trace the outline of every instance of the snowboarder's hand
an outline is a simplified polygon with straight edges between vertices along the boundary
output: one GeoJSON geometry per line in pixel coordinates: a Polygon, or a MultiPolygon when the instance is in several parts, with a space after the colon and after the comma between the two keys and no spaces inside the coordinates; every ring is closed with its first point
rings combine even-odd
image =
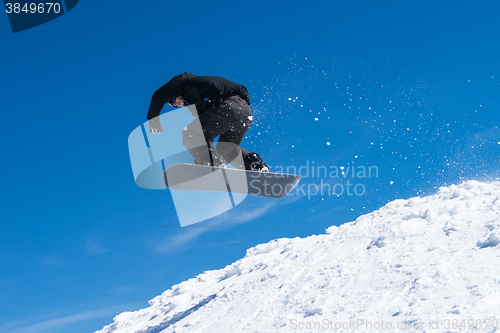
{"type": "Polygon", "coordinates": [[[150,120],[149,121],[149,131],[154,134],[159,134],[163,132],[162,126],[160,122],[159,117],[156,117],[150,120]]]}

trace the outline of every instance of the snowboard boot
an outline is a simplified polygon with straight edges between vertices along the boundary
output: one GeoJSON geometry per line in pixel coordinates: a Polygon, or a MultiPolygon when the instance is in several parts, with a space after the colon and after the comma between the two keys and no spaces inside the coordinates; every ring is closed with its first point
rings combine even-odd
{"type": "Polygon", "coordinates": [[[226,168],[226,162],[221,154],[216,151],[215,149],[211,148],[210,147],[209,152],[205,158],[200,162],[198,163],[195,160],[195,164],[205,165],[206,166],[211,166],[221,168],[226,168]]]}
{"type": "Polygon", "coordinates": [[[270,172],[269,166],[265,163],[257,153],[249,153],[245,158],[245,165],[246,169],[251,171],[266,172],[270,172]]]}

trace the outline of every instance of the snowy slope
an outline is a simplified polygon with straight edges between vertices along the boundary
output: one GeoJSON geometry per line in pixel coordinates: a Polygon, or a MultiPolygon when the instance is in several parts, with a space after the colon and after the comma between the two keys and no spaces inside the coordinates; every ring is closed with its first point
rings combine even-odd
{"type": "Polygon", "coordinates": [[[470,325],[483,332],[492,332],[500,326],[500,240],[500,183],[482,183],[471,181],[458,186],[443,188],[434,196],[393,201],[377,211],[360,217],[354,222],[328,229],[326,234],[300,239],[281,239],[249,249],[245,257],[221,270],[209,271],[177,285],[150,301],[150,307],[134,312],[125,312],[114,318],[114,323],[102,329],[101,333],[149,332],[303,332],[340,331],[377,331],[434,332],[468,330],[470,325]]]}

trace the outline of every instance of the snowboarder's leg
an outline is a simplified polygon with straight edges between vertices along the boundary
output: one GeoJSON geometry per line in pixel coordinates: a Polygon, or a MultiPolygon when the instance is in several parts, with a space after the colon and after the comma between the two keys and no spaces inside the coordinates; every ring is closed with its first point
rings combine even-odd
{"type": "Polygon", "coordinates": [[[213,139],[209,141],[206,140],[202,127],[201,123],[199,118],[197,118],[192,122],[184,129],[182,133],[183,143],[184,146],[193,157],[196,164],[201,164],[206,158],[209,154],[210,149],[212,149],[212,143],[213,139]]]}
{"type": "MultiPolygon", "coordinates": [[[[185,128],[182,133],[184,146],[194,158],[196,164],[207,165],[211,165],[221,167],[225,166],[224,154],[227,150],[217,150],[213,148],[213,142],[215,138],[225,132],[230,131],[231,125],[231,117],[227,113],[221,113],[219,109],[212,108],[206,111],[185,128]]],[[[229,150],[234,150],[234,143],[233,146],[229,150]]],[[[216,147],[220,147],[218,143],[216,147]]]]}
{"type": "Polygon", "coordinates": [[[246,149],[239,147],[243,139],[253,120],[252,112],[247,101],[237,95],[229,98],[219,105],[223,115],[228,110],[232,111],[234,121],[231,125],[229,130],[220,135],[217,145],[217,151],[221,153],[226,161],[235,167],[239,169],[264,172],[269,172],[270,170],[267,164],[261,158],[257,153],[249,153],[246,149]]]}
{"type": "Polygon", "coordinates": [[[215,107],[220,115],[224,115],[229,114],[231,119],[227,121],[228,126],[226,131],[221,133],[216,148],[228,163],[239,169],[245,169],[245,158],[249,153],[246,149],[239,147],[243,139],[253,120],[252,112],[248,103],[238,95],[230,97],[215,107]]]}
{"type": "MultiPolygon", "coordinates": [[[[207,159],[211,146],[207,143],[212,143],[217,136],[220,136],[217,146],[217,153],[222,156],[228,161],[232,161],[240,155],[241,151],[238,146],[241,142],[252,120],[251,111],[247,103],[238,96],[232,96],[211,108],[203,113],[189,125],[186,128],[183,132],[183,144],[195,159],[199,163],[207,159]]],[[[248,153],[246,150],[242,152],[248,153]]]]}
{"type": "Polygon", "coordinates": [[[257,168],[252,168],[252,163],[261,162],[267,167],[267,164],[263,163],[259,156],[258,160],[248,157],[250,153],[245,149],[238,146],[243,139],[253,120],[252,112],[248,103],[238,95],[230,97],[206,111],[190,124],[183,132],[183,144],[195,159],[198,164],[207,164],[207,161],[217,161],[224,160],[239,169],[262,171],[257,168]],[[217,136],[220,136],[216,147],[216,151],[213,150],[212,143],[217,136]]]}

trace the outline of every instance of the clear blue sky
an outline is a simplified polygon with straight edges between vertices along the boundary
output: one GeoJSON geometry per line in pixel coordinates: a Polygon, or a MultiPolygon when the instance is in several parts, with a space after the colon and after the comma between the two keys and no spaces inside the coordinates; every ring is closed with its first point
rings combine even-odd
{"type": "MultiPolygon", "coordinates": [[[[248,247],[282,237],[301,237],[324,232],[325,228],[350,221],[395,199],[433,193],[436,188],[466,179],[488,180],[499,179],[500,133],[500,34],[498,1],[416,1],[283,1],[219,2],[191,1],[188,7],[168,1],[111,4],[100,1],[81,1],[72,11],[53,21],[25,32],[12,34],[6,14],[0,15],[1,71],[0,101],[2,120],[1,142],[0,305],[0,332],[92,332],[111,322],[114,314],[147,306],[147,301],[171,287],[206,270],[219,269],[243,256],[248,247]],[[145,119],[152,93],[172,77],[184,71],[205,75],[219,75],[246,86],[250,92],[255,120],[242,146],[261,154],[270,166],[284,166],[377,166],[378,177],[324,178],[331,184],[361,184],[366,191],[365,196],[295,195],[278,201],[252,197],[222,216],[180,229],[169,192],[140,189],[135,185],[128,155],[127,137],[145,119]]],[[[323,178],[308,177],[301,184],[319,184],[323,178]]]]}

